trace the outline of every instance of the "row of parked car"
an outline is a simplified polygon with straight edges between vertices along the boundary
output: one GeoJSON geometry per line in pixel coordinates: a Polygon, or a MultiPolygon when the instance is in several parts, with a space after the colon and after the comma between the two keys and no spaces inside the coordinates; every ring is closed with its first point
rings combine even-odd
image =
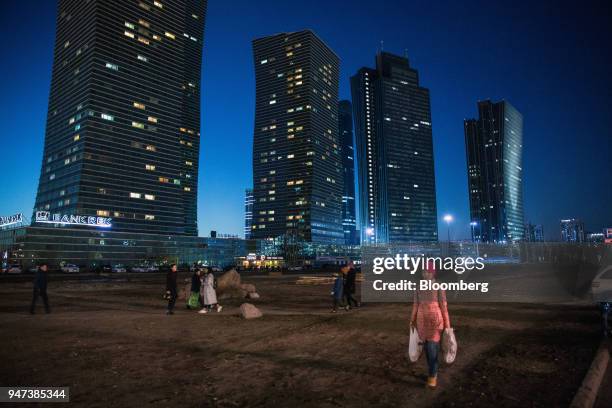
{"type": "MultiPolygon", "coordinates": [[[[131,267],[127,267],[121,264],[111,265],[104,265],[88,268],[84,268],[74,264],[65,264],[58,269],[59,272],[66,273],[92,272],[99,273],[120,273],[133,272],[138,273],[155,272],[159,272],[159,267],[152,265],[139,265],[131,267]]],[[[23,268],[18,264],[12,264],[0,269],[0,273],[12,274],[31,273],[35,273],[38,267],[34,266],[28,269],[23,268]]]]}

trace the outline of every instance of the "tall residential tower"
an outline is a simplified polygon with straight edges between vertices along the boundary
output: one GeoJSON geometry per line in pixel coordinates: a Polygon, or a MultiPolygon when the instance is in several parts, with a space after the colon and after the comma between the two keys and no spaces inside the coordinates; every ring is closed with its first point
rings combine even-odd
{"type": "Polygon", "coordinates": [[[464,121],[464,128],[467,160],[468,182],[471,221],[474,225],[473,232],[473,240],[479,242],[502,243],[524,240],[525,236],[525,227],[523,215],[523,196],[522,185],[523,179],[522,162],[523,140],[523,117],[510,103],[504,101],[493,103],[487,100],[478,102],[479,119],[469,119],[464,121]]]}
{"type": "Polygon", "coordinates": [[[410,67],[408,59],[381,51],[376,58],[376,69],[362,68],[351,79],[351,85],[355,125],[358,165],[361,244],[382,243],[435,242],[438,238],[432,130],[429,90],[420,86],[418,72],[410,67]]]}
{"type": "Polygon", "coordinates": [[[197,235],[196,207],[200,129],[200,80],[206,0],[155,0],[129,1],[93,0],[89,1],[59,0],[53,69],[42,166],[34,212],[43,216],[71,215],[111,217],[113,231],[189,235],[197,235]]]}
{"type": "Polygon", "coordinates": [[[335,53],[318,37],[310,30],[278,34],[254,40],[253,45],[256,86],[256,98],[253,155],[253,176],[254,196],[252,237],[257,239],[290,237],[300,241],[326,244],[343,243],[342,210],[343,179],[340,141],[338,135],[338,92],[339,60],[335,53]]]}
{"type": "Polygon", "coordinates": [[[355,158],[353,136],[353,126],[352,105],[350,101],[346,100],[341,100],[339,104],[338,112],[339,116],[339,133],[342,150],[341,149],[344,184],[344,192],[342,198],[343,210],[342,217],[342,221],[344,232],[345,244],[350,245],[356,245],[360,242],[357,235],[356,226],[355,187],[355,179],[354,175],[355,167],[355,158]]]}

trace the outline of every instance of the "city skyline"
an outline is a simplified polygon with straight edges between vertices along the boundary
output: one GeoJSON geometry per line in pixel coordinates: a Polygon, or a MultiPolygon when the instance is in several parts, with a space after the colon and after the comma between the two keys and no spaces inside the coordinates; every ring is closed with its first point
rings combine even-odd
{"type": "MultiPolygon", "coordinates": [[[[203,134],[199,222],[201,235],[207,235],[209,230],[239,234],[243,227],[244,217],[243,208],[244,188],[249,186],[250,170],[238,163],[250,149],[249,138],[253,130],[253,93],[252,63],[244,64],[243,74],[220,75],[224,69],[216,68],[228,44],[240,44],[239,61],[251,61],[250,40],[271,33],[312,27],[339,54],[341,61],[340,82],[341,98],[347,98],[348,76],[360,66],[368,64],[381,39],[385,40],[384,48],[399,53],[406,47],[431,95],[439,219],[446,213],[454,214],[453,238],[466,238],[469,234],[468,205],[461,121],[471,115],[474,100],[493,99],[509,99],[525,117],[525,218],[543,226],[548,238],[555,238],[559,219],[572,217],[585,219],[587,230],[598,230],[610,223],[610,190],[606,184],[611,169],[605,165],[610,150],[603,106],[605,83],[602,58],[609,58],[596,46],[589,56],[578,48],[579,38],[568,38],[564,45],[563,55],[582,57],[581,64],[569,71],[554,67],[550,76],[544,76],[552,68],[544,62],[528,67],[528,55],[539,54],[541,58],[555,61],[561,54],[541,52],[547,45],[548,33],[536,32],[529,47],[515,51],[518,55],[513,63],[504,62],[503,71],[509,77],[502,81],[483,63],[481,72],[491,72],[490,77],[471,87],[474,77],[468,74],[468,56],[482,50],[463,38],[464,55],[458,67],[443,67],[445,63],[458,58],[457,53],[445,48],[433,52],[423,49],[441,43],[445,33],[431,33],[433,37],[423,47],[405,36],[427,30],[421,25],[402,31],[387,29],[368,30],[360,37],[365,47],[356,47],[354,41],[335,35],[337,19],[321,19],[319,15],[298,16],[280,24],[255,23],[226,40],[221,34],[229,19],[229,7],[212,2],[210,14],[223,17],[223,22],[211,20],[206,30],[207,43],[204,57],[202,101],[203,134]],[[244,102],[232,96],[230,103],[213,82],[230,83],[243,90],[244,102]],[[562,171],[565,157],[571,154],[575,161],[589,164],[569,173],[562,171]],[[575,83],[565,83],[565,93],[557,94],[554,86],[577,73],[575,83]],[[228,116],[234,110],[245,120],[238,125],[228,124],[228,116]],[[575,109],[574,99],[585,100],[587,107],[575,109]],[[466,87],[453,85],[459,77],[466,87]],[[535,78],[535,91],[528,88],[535,78]],[[535,96],[545,97],[546,104],[535,96]],[[237,153],[227,150],[238,147],[237,153]],[[548,145],[543,139],[555,142],[548,145]],[[537,105],[548,105],[546,110],[537,105]]],[[[15,31],[20,40],[17,45],[7,44],[8,64],[3,68],[2,146],[17,157],[5,157],[0,166],[2,185],[10,185],[11,200],[2,200],[0,214],[7,215],[17,212],[29,214],[34,205],[35,186],[38,180],[53,48],[55,4],[43,4],[27,14],[8,5],[5,29],[15,31]],[[13,21],[31,21],[43,31],[35,36],[22,30],[13,21]]],[[[579,11],[576,24],[583,24],[598,13],[592,9],[579,11]]],[[[597,40],[604,29],[589,27],[582,35],[597,40]]],[[[255,17],[265,15],[273,6],[264,2],[257,9],[255,17]]],[[[547,16],[556,21],[570,19],[568,9],[559,15],[547,16]]],[[[531,19],[547,15],[537,6],[531,19]]],[[[505,10],[500,6],[489,11],[500,14],[505,10]]],[[[432,6],[443,18],[448,14],[432,6]]],[[[351,11],[351,19],[358,18],[359,13],[351,11]]],[[[527,43],[518,37],[514,45],[527,43]]],[[[245,3],[240,9],[246,12],[250,6],[245,3]]]]}

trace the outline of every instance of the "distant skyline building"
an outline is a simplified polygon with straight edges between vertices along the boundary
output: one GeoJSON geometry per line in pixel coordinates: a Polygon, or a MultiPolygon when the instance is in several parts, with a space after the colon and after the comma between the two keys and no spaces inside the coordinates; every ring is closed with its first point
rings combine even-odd
{"type": "Polygon", "coordinates": [[[254,138],[253,149],[253,184],[254,188],[253,225],[253,238],[261,239],[287,237],[300,241],[324,244],[344,244],[344,232],[342,226],[342,195],[344,190],[340,140],[338,134],[339,58],[311,29],[297,32],[278,34],[253,40],[253,46],[256,85],[254,138]]]}
{"type": "Polygon", "coordinates": [[[54,57],[42,166],[33,218],[48,219],[70,215],[112,220],[112,231],[188,235],[197,235],[197,206],[198,164],[200,140],[200,80],[206,0],[182,0],[146,2],[116,2],[108,0],[77,1],[59,0],[54,57]]]}
{"type": "Polygon", "coordinates": [[[519,241],[525,239],[523,208],[523,177],[522,162],[523,140],[523,117],[508,101],[502,101],[494,103],[488,100],[478,102],[479,119],[464,120],[464,128],[467,162],[468,182],[471,222],[475,223],[472,240],[481,242],[500,243],[519,241]]]}
{"type": "Polygon", "coordinates": [[[560,221],[560,225],[561,239],[564,242],[581,243],[585,242],[585,230],[583,221],[579,219],[564,219],[560,221]]]}
{"type": "Polygon", "coordinates": [[[381,51],[376,57],[376,68],[361,68],[351,79],[351,87],[356,139],[359,189],[359,217],[362,244],[383,243],[433,242],[438,241],[432,126],[429,89],[420,86],[418,72],[409,66],[409,59],[381,51]]]}
{"type": "Polygon", "coordinates": [[[355,156],[353,136],[353,124],[352,105],[349,100],[340,100],[338,112],[339,120],[339,133],[342,151],[342,163],[344,179],[344,192],[342,197],[343,213],[342,213],[345,244],[350,245],[357,245],[359,242],[359,237],[357,236],[356,223],[355,190],[355,179],[354,175],[355,169],[355,156]]]}
{"type": "Polygon", "coordinates": [[[253,201],[254,203],[253,189],[247,188],[245,191],[245,215],[244,238],[246,239],[250,239],[252,234],[253,214],[253,201]]]}
{"type": "Polygon", "coordinates": [[[544,235],[543,226],[540,224],[535,224],[527,223],[525,226],[525,240],[528,242],[544,242],[544,235]]]}

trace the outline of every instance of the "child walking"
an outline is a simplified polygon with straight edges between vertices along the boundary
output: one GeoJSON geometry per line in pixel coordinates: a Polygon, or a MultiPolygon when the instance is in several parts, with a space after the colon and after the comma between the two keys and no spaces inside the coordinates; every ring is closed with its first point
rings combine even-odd
{"type": "Polygon", "coordinates": [[[333,285],[331,295],[332,295],[333,303],[332,313],[336,313],[339,306],[341,302],[343,297],[344,279],[343,274],[334,273],[332,276],[334,277],[333,285]]]}

